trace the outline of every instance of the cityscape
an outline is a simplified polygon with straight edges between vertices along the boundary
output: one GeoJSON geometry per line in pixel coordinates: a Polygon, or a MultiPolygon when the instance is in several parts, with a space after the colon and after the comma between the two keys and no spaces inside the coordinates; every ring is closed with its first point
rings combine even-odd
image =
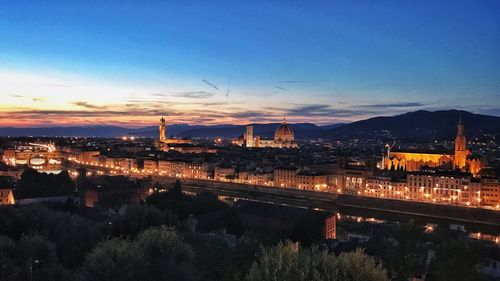
{"type": "Polygon", "coordinates": [[[176,3],[120,1],[94,3],[51,1],[46,6],[36,2],[4,4],[0,12],[0,62],[0,153],[0,280],[38,281],[53,280],[215,280],[298,280],[374,280],[442,281],[453,280],[500,280],[500,102],[499,89],[500,4],[492,2],[446,1],[442,3],[330,2],[251,3],[222,1],[223,13],[207,3],[176,3]]]}

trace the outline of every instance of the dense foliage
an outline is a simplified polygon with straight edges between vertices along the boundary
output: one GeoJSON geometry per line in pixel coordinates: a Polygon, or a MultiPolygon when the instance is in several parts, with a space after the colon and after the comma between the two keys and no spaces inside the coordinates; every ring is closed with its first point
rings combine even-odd
{"type": "Polygon", "coordinates": [[[268,248],[262,248],[261,252],[252,266],[247,279],[249,281],[278,281],[282,280],[293,281],[339,281],[350,280],[381,281],[388,280],[385,270],[379,265],[372,258],[368,257],[360,250],[348,253],[343,253],[337,256],[331,255],[325,251],[321,251],[314,247],[310,248],[300,249],[295,245],[290,243],[284,244],[280,242],[277,246],[268,248]]]}
{"type": "Polygon", "coordinates": [[[35,170],[31,169],[26,169],[23,173],[20,180],[18,184],[18,190],[22,191],[20,195],[22,197],[34,197],[57,196],[62,196],[71,194],[74,190],[74,183],[66,170],[58,174],[54,174],[40,173],[35,170]]]}
{"type": "MultiPolygon", "coordinates": [[[[364,271],[369,273],[372,266],[375,274],[383,274],[383,270],[371,259],[359,252],[353,254],[357,258],[351,258],[347,253],[336,257],[313,248],[300,250],[298,257],[294,258],[287,245],[282,244],[269,248],[261,245],[261,253],[256,257],[259,250],[259,244],[256,240],[245,237],[237,238],[224,232],[216,232],[209,234],[194,232],[188,225],[188,220],[181,222],[174,213],[167,209],[162,211],[152,206],[140,205],[128,207],[115,217],[104,218],[89,211],[79,210],[73,214],[67,211],[57,211],[43,206],[11,207],[0,207],[0,225],[6,226],[0,229],[0,262],[3,266],[0,275],[3,280],[25,280],[31,266],[33,280],[80,280],[84,281],[115,280],[214,280],[226,281],[235,280],[256,280],[263,268],[273,255],[286,257],[291,260],[277,260],[297,267],[296,260],[300,259],[300,265],[295,269],[309,273],[302,279],[277,279],[281,280],[323,280],[307,278],[326,270],[330,270],[352,274],[339,269],[346,264],[357,264],[365,267],[364,271]]],[[[283,276],[296,275],[285,270],[283,276]]]]}

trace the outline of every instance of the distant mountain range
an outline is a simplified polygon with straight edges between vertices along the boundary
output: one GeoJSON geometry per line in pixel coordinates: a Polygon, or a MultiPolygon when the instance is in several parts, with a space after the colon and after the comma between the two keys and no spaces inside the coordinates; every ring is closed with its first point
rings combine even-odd
{"type": "Polygon", "coordinates": [[[369,136],[377,136],[381,137],[386,136],[393,137],[398,139],[413,138],[427,138],[431,137],[440,138],[453,139],[456,134],[457,126],[460,118],[465,126],[466,133],[469,137],[486,133],[500,133],[500,117],[470,113],[466,111],[452,110],[429,111],[421,110],[390,117],[377,117],[355,122],[336,128],[329,130],[324,134],[330,138],[337,139],[362,138],[369,136]]]}
{"type": "MultiPolygon", "coordinates": [[[[145,137],[158,137],[158,126],[151,126],[133,129],[115,126],[98,126],[78,127],[42,127],[26,128],[0,127],[0,136],[45,136],[49,137],[72,136],[107,137],[117,137],[131,135],[145,137]]],[[[225,138],[236,138],[240,136],[245,132],[245,125],[213,125],[209,126],[197,125],[173,124],[167,126],[167,136],[202,138],[214,138],[218,137],[225,138]]],[[[322,137],[325,131],[345,124],[338,124],[323,126],[319,126],[309,123],[297,123],[291,125],[297,138],[305,139],[322,137]]],[[[280,123],[271,123],[267,124],[254,124],[254,134],[267,138],[272,138],[276,129],[280,126],[280,123]]]]}
{"type": "MultiPolygon", "coordinates": [[[[297,139],[314,139],[318,138],[337,139],[363,138],[370,137],[385,137],[401,139],[410,138],[425,138],[432,137],[452,139],[456,133],[456,125],[461,117],[465,126],[467,135],[472,136],[484,133],[500,133],[500,117],[476,114],[465,111],[451,110],[433,112],[421,110],[390,117],[377,117],[346,124],[337,124],[322,126],[309,123],[303,123],[289,124],[294,131],[297,139]]],[[[133,129],[115,126],[90,126],[88,127],[60,127],[24,128],[0,127],[0,136],[82,136],[105,137],[116,137],[130,135],[149,137],[158,137],[158,126],[152,126],[133,129]]],[[[245,125],[214,125],[210,126],[177,124],[167,125],[167,132],[168,136],[200,138],[237,138],[245,132],[245,125]]],[[[271,123],[267,124],[254,124],[254,134],[266,138],[272,138],[280,123],[271,123]]]]}

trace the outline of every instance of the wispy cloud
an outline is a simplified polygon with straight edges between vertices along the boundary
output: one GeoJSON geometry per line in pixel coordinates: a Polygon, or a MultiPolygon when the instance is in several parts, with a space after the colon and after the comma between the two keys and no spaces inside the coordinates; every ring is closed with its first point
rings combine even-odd
{"type": "Polygon", "coordinates": [[[108,107],[106,106],[100,106],[91,104],[87,102],[81,101],[74,101],[76,102],[71,102],[73,105],[89,109],[104,109],[108,107]]]}
{"type": "Polygon", "coordinates": [[[45,98],[41,97],[33,97],[32,100],[34,102],[42,102],[46,100],[45,98]]]}
{"type": "Polygon", "coordinates": [[[196,91],[192,92],[184,92],[171,94],[171,96],[177,97],[181,97],[193,99],[201,99],[213,97],[214,95],[213,93],[205,91],[196,91]]]}
{"type": "Polygon", "coordinates": [[[310,104],[308,105],[304,105],[293,108],[288,110],[287,116],[298,116],[331,117],[351,117],[368,114],[369,113],[374,113],[366,110],[352,109],[342,109],[334,108],[329,105],[319,104],[310,104]]]}
{"type": "Polygon", "coordinates": [[[425,104],[417,102],[399,102],[395,103],[376,104],[360,105],[356,106],[356,107],[363,108],[371,108],[375,109],[380,108],[380,109],[387,108],[401,108],[416,107],[420,107],[425,106],[425,104]]]}
{"type": "MultiPolygon", "coordinates": [[[[181,92],[161,93],[154,93],[150,94],[151,96],[160,98],[179,97],[187,98],[192,99],[201,99],[213,97],[215,94],[211,92],[201,90],[199,91],[189,91],[181,92]]],[[[145,99],[150,101],[152,100],[150,99],[145,99]]]]}
{"type": "Polygon", "coordinates": [[[72,86],[66,84],[56,83],[52,83],[48,84],[49,86],[57,88],[72,88],[72,86]]]}

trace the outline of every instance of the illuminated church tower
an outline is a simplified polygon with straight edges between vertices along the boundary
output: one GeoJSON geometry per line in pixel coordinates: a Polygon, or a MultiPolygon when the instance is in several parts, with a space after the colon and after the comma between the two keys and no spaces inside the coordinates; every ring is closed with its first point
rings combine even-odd
{"type": "Polygon", "coordinates": [[[244,138],[246,142],[246,147],[255,147],[255,144],[253,132],[253,127],[252,125],[248,125],[247,127],[246,125],[246,131],[244,134],[244,138]]]}
{"type": "Polygon", "coordinates": [[[461,119],[460,119],[459,123],[457,126],[457,135],[455,139],[455,149],[453,163],[454,168],[463,170],[465,168],[467,161],[467,157],[468,157],[470,153],[466,146],[466,139],[464,131],[464,126],[461,119]]]}
{"type": "Polygon", "coordinates": [[[165,141],[166,139],[166,126],[165,119],[162,117],[160,120],[159,131],[159,135],[160,141],[165,141]]]}

